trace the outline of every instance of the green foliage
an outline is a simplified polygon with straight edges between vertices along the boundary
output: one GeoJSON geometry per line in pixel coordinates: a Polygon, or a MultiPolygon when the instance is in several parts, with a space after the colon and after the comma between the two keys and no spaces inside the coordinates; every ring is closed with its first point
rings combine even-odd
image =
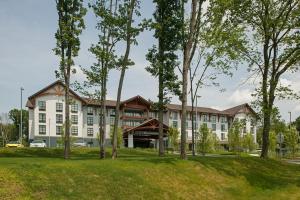
{"type": "Polygon", "coordinates": [[[180,134],[177,128],[171,127],[169,127],[168,134],[170,145],[171,143],[171,148],[173,148],[173,150],[178,150],[179,144],[179,136],[180,134]]]}
{"type": "MultiPolygon", "coordinates": [[[[123,132],[121,128],[119,126],[117,129],[117,148],[121,148],[121,147],[123,144],[123,132]]],[[[113,132],[114,128],[115,127],[111,126],[110,131],[110,137],[112,140],[113,136],[113,132]]],[[[111,139],[111,143],[113,146],[113,142],[111,139]]]]}
{"type": "Polygon", "coordinates": [[[300,131],[300,117],[298,117],[293,124],[296,128],[299,133],[300,131]]]}
{"type": "Polygon", "coordinates": [[[228,135],[228,141],[230,150],[234,152],[239,152],[241,151],[242,143],[241,132],[242,124],[238,120],[234,120],[234,121],[229,130],[228,135]]]}
{"type": "Polygon", "coordinates": [[[214,147],[213,148],[215,141],[213,139],[213,135],[210,129],[209,130],[206,123],[200,126],[199,132],[198,149],[202,155],[204,155],[208,152],[212,151],[214,147]]]}
{"type": "Polygon", "coordinates": [[[291,127],[291,129],[286,131],[284,139],[285,139],[285,143],[287,147],[291,153],[293,158],[295,157],[295,153],[298,151],[299,147],[299,141],[300,139],[299,134],[296,128],[295,127],[291,127]]]}
{"type": "MultiPolygon", "coordinates": [[[[21,116],[21,110],[17,109],[13,109],[9,111],[9,118],[13,123],[14,128],[8,126],[7,129],[8,132],[10,136],[8,136],[12,139],[17,140],[19,137],[20,126],[21,116]]],[[[28,136],[29,130],[28,126],[29,124],[29,115],[27,110],[22,110],[22,122],[23,134],[23,138],[26,140],[28,140],[28,136]]]]}
{"type": "Polygon", "coordinates": [[[277,134],[273,131],[271,131],[269,135],[269,152],[274,153],[276,151],[277,145],[277,134]]]}
{"type": "Polygon", "coordinates": [[[253,151],[254,149],[255,151],[255,146],[256,148],[253,135],[250,133],[246,133],[248,134],[244,134],[242,138],[242,145],[243,149],[249,152],[253,151]]]}

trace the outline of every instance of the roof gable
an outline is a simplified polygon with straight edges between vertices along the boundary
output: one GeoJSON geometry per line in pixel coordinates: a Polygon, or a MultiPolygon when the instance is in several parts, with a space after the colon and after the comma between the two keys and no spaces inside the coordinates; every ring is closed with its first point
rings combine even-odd
{"type": "Polygon", "coordinates": [[[136,96],[135,96],[131,98],[124,101],[122,101],[120,106],[123,107],[121,106],[130,107],[136,105],[140,105],[145,107],[150,108],[151,104],[149,101],[138,95],[136,96]]]}

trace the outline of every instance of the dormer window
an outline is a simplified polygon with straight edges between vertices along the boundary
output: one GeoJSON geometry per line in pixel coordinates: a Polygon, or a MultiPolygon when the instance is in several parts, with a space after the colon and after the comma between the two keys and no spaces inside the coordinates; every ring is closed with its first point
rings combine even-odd
{"type": "Polygon", "coordinates": [[[87,114],[89,115],[93,115],[93,108],[91,107],[87,107],[87,114]]]}

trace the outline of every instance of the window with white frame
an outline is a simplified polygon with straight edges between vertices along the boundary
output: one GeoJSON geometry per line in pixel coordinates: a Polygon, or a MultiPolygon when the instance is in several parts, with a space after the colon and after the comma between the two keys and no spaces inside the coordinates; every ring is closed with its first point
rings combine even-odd
{"type": "Polygon", "coordinates": [[[76,104],[71,104],[71,112],[73,113],[77,113],[78,111],[78,104],[74,103],[76,104]]]}
{"type": "Polygon", "coordinates": [[[221,123],[226,123],[227,122],[227,118],[224,116],[222,116],[221,119],[221,123]]]}
{"type": "Polygon", "coordinates": [[[94,111],[93,108],[94,107],[87,107],[87,114],[89,115],[93,115],[94,112],[92,111],[94,111]]]}
{"type": "Polygon", "coordinates": [[[208,117],[205,113],[203,116],[202,114],[203,121],[206,122],[208,121],[208,117]]]}
{"type": "Polygon", "coordinates": [[[172,121],[172,127],[174,128],[178,128],[178,121],[172,121]]]}
{"type": "Polygon", "coordinates": [[[216,131],[216,124],[212,124],[212,131],[216,131]]]}
{"type": "Polygon", "coordinates": [[[225,124],[221,124],[221,131],[228,131],[226,129],[226,125],[225,124]]]}
{"type": "Polygon", "coordinates": [[[41,135],[45,135],[46,133],[46,125],[39,125],[39,134],[41,135]]]}
{"type": "Polygon", "coordinates": [[[38,101],[39,112],[40,111],[46,111],[46,102],[44,101],[38,101]]]}
{"type": "Polygon", "coordinates": [[[221,133],[221,140],[225,140],[225,133],[221,133]]]}
{"type": "Polygon", "coordinates": [[[61,114],[56,114],[56,123],[58,124],[62,124],[63,122],[63,115],[61,114]]]}
{"type": "Polygon", "coordinates": [[[93,124],[93,117],[87,117],[87,125],[92,126],[93,124]]]}
{"type": "Polygon", "coordinates": [[[63,131],[62,127],[63,126],[56,126],[56,135],[62,135],[62,129],[63,131]]]}
{"type": "Polygon", "coordinates": [[[87,136],[93,136],[93,128],[87,128],[87,136]]]}
{"type": "Polygon", "coordinates": [[[216,121],[216,115],[211,115],[210,120],[211,122],[215,123],[216,121]]]}
{"type": "Polygon", "coordinates": [[[39,123],[46,123],[46,113],[39,113],[39,123]]]}
{"type": "Polygon", "coordinates": [[[63,103],[56,103],[56,112],[63,112],[63,103]]]}
{"type": "Polygon", "coordinates": [[[78,124],[78,115],[71,115],[71,123],[74,124],[78,124]]]}
{"type": "Polygon", "coordinates": [[[78,127],[76,126],[72,126],[71,129],[71,134],[75,136],[79,135],[78,134],[78,127]]]}

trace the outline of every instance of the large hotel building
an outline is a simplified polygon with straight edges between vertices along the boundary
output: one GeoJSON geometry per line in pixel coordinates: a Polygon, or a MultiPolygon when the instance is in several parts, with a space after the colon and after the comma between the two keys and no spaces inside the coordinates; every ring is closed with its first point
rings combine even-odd
{"type": "MultiPolygon", "coordinates": [[[[29,111],[29,140],[40,139],[46,141],[46,144],[52,147],[57,146],[57,142],[63,131],[64,118],[65,114],[64,90],[64,86],[61,81],[57,81],[29,97],[26,105],[29,111]]],[[[156,111],[151,109],[151,102],[140,96],[136,96],[121,102],[121,107],[120,126],[123,132],[124,145],[127,147],[156,147],[158,138],[158,115],[156,111]]],[[[226,145],[228,142],[228,130],[234,119],[245,120],[245,125],[242,131],[244,133],[252,133],[256,142],[256,115],[252,108],[247,104],[243,104],[222,111],[210,108],[200,107],[195,108],[195,115],[196,120],[195,124],[197,131],[200,125],[206,123],[208,127],[216,134],[222,144],[226,145]]],[[[83,140],[91,146],[98,146],[98,142],[97,138],[99,130],[100,110],[100,103],[94,100],[83,98],[73,91],[71,91],[72,104],[70,106],[71,136],[83,140]]],[[[181,105],[173,104],[167,104],[167,108],[164,112],[164,120],[165,142],[168,136],[167,131],[170,126],[180,130],[181,118],[181,105]]],[[[114,123],[116,101],[108,100],[106,102],[107,109],[106,138],[106,144],[110,146],[110,135],[111,127],[114,123]]],[[[192,134],[191,107],[187,106],[187,141],[190,143],[192,139],[192,134]]]]}

